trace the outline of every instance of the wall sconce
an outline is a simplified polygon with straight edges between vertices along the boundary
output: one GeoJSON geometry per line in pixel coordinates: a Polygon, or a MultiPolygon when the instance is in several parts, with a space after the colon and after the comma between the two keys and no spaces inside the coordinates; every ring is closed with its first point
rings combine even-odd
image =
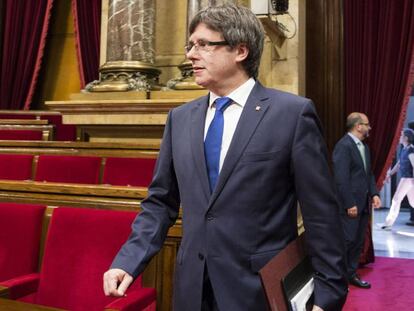
{"type": "Polygon", "coordinates": [[[297,26],[295,21],[288,11],[289,5],[289,0],[255,0],[250,2],[250,7],[253,13],[255,13],[262,23],[267,35],[268,35],[275,48],[278,60],[286,60],[286,39],[292,39],[296,34],[297,30],[297,26]],[[292,22],[288,24],[294,29],[291,30],[278,20],[278,16],[281,17],[281,15],[286,15],[292,22]]]}

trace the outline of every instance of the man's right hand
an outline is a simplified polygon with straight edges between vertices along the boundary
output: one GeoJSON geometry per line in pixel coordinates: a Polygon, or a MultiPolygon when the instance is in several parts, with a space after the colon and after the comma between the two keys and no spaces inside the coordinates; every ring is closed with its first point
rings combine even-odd
{"type": "Polygon", "coordinates": [[[106,296],[111,296],[120,297],[124,296],[127,289],[133,281],[133,277],[123,270],[119,269],[111,269],[104,273],[103,278],[103,286],[104,292],[106,296]]]}

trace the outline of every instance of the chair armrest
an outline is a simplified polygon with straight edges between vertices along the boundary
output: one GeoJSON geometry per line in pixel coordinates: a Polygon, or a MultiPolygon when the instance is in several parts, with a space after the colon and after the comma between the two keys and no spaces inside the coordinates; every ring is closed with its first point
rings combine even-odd
{"type": "Polygon", "coordinates": [[[156,311],[156,293],[155,289],[151,288],[140,288],[135,290],[127,291],[126,296],[117,299],[110,303],[111,304],[106,305],[104,310],[120,310],[124,311],[137,310],[141,310],[156,311]]]}
{"type": "Polygon", "coordinates": [[[39,281],[39,273],[32,273],[34,274],[29,274],[21,276],[15,278],[0,282],[0,286],[5,287],[8,293],[8,298],[12,299],[16,299],[30,294],[36,292],[38,287],[39,281]]]}

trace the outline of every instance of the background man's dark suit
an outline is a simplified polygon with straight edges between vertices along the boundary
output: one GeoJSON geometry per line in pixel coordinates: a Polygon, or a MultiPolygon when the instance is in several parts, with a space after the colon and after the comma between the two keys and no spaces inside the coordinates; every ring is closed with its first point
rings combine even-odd
{"type": "Polygon", "coordinates": [[[378,195],[375,183],[375,179],[371,169],[371,160],[368,145],[364,144],[365,148],[366,170],[365,169],[361,155],[355,142],[348,133],[339,140],[335,146],[333,154],[333,159],[335,179],[338,189],[342,207],[341,212],[341,217],[347,245],[347,273],[350,280],[355,274],[358,266],[359,258],[363,245],[366,227],[369,219],[369,214],[371,210],[370,204],[370,200],[374,195],[378,195]],[[348,216],[347,210],[353,206],[357,206],[358,212],[356,219],[348,216]]]}
{"type": "Polygon", "coordinates": [[[143,211],[133,225],[133,233],[114,261],[112,268],[120,268],[135,276],[142,272],[150,258],[162,247],[168,229],[177,218],[180,202],[183,209],[183,239],[178,253],[175,274],[175,311],[200,310],[204,271],[206,265],[215,296],[220,310],[267,310],[267,305],[258,272],[267,262],[297,236],[297,198],[301,205],[305,224],[308,251],[315,269],[316,304],[328,310],[338,309],[345,299],[347,289],[345,277],[343,234],[339,225],[339,209],[327,163],[325,144],[321,135],[320,125],[312,104],[309,100],[291,94],[264,88],[257,82],[243,110],[222,168],[215,191],[210,195],[208,178],[204,155],[203,136],[208,97],[203,97],[170,111],[153,181],[149,189],[149,196],[142,204],[143,211]]]}

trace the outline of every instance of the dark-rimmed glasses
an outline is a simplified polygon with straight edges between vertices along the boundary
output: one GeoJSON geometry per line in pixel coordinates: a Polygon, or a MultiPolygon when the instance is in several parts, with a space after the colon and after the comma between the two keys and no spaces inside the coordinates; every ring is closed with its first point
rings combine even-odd
{"type": "Polygon", "coordinates": [[[184,48],[186,53],[189,53],[192,49],[194,47],[196,51],[209,51],[209,47],[212,46],[224,46],[228,45],[228,42],[226,41],[211,41],[203,40],[199,40],[195,42],[190,41],[184,48]]]}

